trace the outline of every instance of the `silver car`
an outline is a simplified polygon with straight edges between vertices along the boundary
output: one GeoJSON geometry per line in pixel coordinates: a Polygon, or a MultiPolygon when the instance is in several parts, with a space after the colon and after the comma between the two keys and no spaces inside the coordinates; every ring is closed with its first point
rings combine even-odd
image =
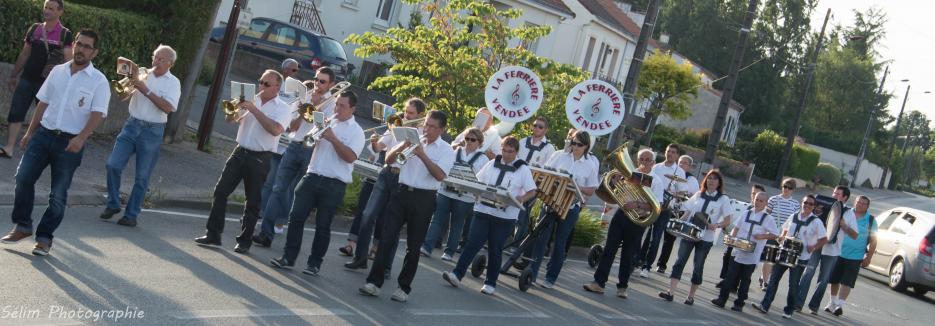
{"type": "Polygon", "coordinates": [[[935,214],[904,207],[899,207],[884,212],[876,218],[878,226],[876,251],[867,269],[885,275],[889,275],[889,286],[898,291],[903,291],[912,286],[914,292],[919,295],[924,295],[931,290],[935,290],[935,265],[933,257],[933,250],[935,246],[935,214]]]}

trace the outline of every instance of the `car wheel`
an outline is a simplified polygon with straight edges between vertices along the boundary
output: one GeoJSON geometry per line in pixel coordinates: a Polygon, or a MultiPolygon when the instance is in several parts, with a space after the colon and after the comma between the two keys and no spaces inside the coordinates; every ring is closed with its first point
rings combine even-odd
{"type": "Polygon", "coordinates": [[[905,270],[903,261],[900,259],[895,262],[891,268],[889,274],[889,281],[888,285],[893,289],[901,292],[906,290],[907,284],[904,275],[905,270]]]}
{"type": "Polygon", "coordinates": [[[917,295],[921,297],[921,296],[925,296],[928,293],[929,289],[923,286],[920,286],[916,285],[918,286],[913,286],[913,292],[917,295]]]}

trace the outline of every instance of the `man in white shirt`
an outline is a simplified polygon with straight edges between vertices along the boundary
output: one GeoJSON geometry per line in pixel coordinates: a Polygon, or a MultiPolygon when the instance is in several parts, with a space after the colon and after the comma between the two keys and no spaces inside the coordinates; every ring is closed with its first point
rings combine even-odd
{"type": "Polygon", "coordinates": [[[731,310],[741,312],[748,293],[752,275],[759,261],[767,240],[777,238],[779,231],[772,217],[766,213],[767,196],[764,191],[756,194],[753,204],[754,208],[733,221],[734,228],[731,232],[731,236],[738,238],[755,242],[755,249],[751,252],[734,250],[734,258],[730,261],[724,287],[719,290],[719,296],[711,301],[717,307],[724,308],[731,291],[739,282],[740,286],[737,295],[731,310]]]}
{"type": "Polygon", "coordinates": [[[294,264],[301,247],[305,223],[311,211],[316,209],[316,230],[310,255],[307,260],[307,265],[303,273],[309,275],[315,275],[319,273],[324,256],[330,243],[331,223],[339,205],[342,203],[347,185],[352,182],[353,163],[357,158],[365,143],[363,130],[354,119],[354,113],[358,98],[353,92],[345,91],[338,95],[335,108],[336,113],[315,145],[316,149],[313,153],[306,173],[296,187],[294,203],[289,214],[289,225],[283,256],[270,262],[276,268],[291,268],[294,264]]]}
{"type": "MultiPolygon", "coordinates": [[[[520,146],[517,158],[521,159],[532,165],[544,166],[548,160],[556,150],[546,136],[549,129],[549,121],[547,117],[541,115],[536,117],[533,123],[532,135],[520,140],[520,146]]],[[[529,222],[529,211],[535,201],[535,197],[524,204],[525,210],[521,211],[516,224],[516,230],[514,235],[514,239],[522,239],[528,234],[529,222]]]]}
{"type": "MultiPolygon", "coordinates": [[[[152,66],[145,80],[130,80],[135,89],[130,99],[129,108],[130,115],[115,142],[113,150],[106,162],[108,198],[106,207],[99,218],[108,219],[120,212],[120,197],[121,175],[131,156],[136,154],[134,185],[129,197],[124,215],[116,224],[133,227],[137,225],[137,220],[148,186],[150,176],[158,158],[168,114],[176,111],[181,93],[179,80],[170,71],[176,60],[176,51],[167,45],[159,45],[153,53],[152,66]]],[[[131,69],[139,70],[135,64],[131,69]]]]}
{"type": "MultiPolygon", "coordinates": [[[[668,191],[673,193],[680,190],[680,184],[673,181],[666,176],[675,176],[683,179],[686,177],[685,173],[678,165],[678,159],[680,155],[680,149],[678,145],[673,143],[666,146],[665,161],[655,164],[652,169],[652,173],[654,177],[654,181],[657,179],[665,185],[661,190],[657,187],[652,187],[659,203],[665,203],[665,192],[668,191]]],[[[648,273],[655,258],[668,221],[673,215],[670,209],[664,207],[660,215],[648,229],[647,233],[643,241],[639,257],[642,262],[642,267],[640,273],[640,277],[648,277],[648,273]]]]}
{"type": "Polygon", "coordinates": [[[263,73],[258,86],[260,91],[252,101],[244,101],[238,104],[238,113],[232,118],[234,122],[240,124],[236,139],[238,144],[227,161],[214,190],[212,206],[206,226],[206,236],[195,238],[195,242],[201,245],[221,246],[221,234],[224,228],[228,197],[243,180],[246,199],[245,209],[241,222],[241,232],[236,238],[237,244],[233,250],[238,253],[247,253],[252,243],[252,237],[260,210],[261,190],[269,170],[270,159],[277,145],[277,139],[288,124],[291,114],[289,106],[278,97],[278,91],[283,80],[281,74],[272,70],[268,70],[263,73]]]}
{"type": "MultiPolygon", "coordinates": [[[[268,179],[267,183],[272,182],[272,188],[268,194],[268,198],[263,198],[264,201],[268,201],[262,209],[263,218],[259,232],[253,236],[253,241],[263,247],[269,247],[275,237],[276,227],[280,227],[288,221],[288,213],[293,204],[294,190],[300,180],[303,176],[302,171],[307,170],[313,151],[313,147],[304,146],[304,136],[315,127],[296,113],[292,114],[292,118],[285,136],[289,141],[288,146],[281,158],[275,172],[271,171],[272,180],[268,179]]],[[[310,103],[318,105],[332,96],[329,90],[335,83],[333,69],[326,67],[322,67],[317,70],[314,81],[316,86],[313,90],[310,103]]],[[[331,101],[320,108],[329,118],[335,110],[335,101],[331,101]]],[[[294,106],[293,111],[298,110],[294,106]]]]}
{"type": "Polygon", "coordinates": [[[765,295],[760,303],[752,303],[753,307],[762,313],[767,313],[778,289],[779,282],[786,270],[790,270],[789,287],[787,294],[787,304],[783,310],[783,317],[789,319],[795,311],[798,288],[798,281],[812,253],[817,251],[827,242],[826,231],[819,217],[813,213],[817,201],[813,195],[808,195],[802,199],[801,212],[792,213],[783,225],[780,239],[791,238],[801,241],[803,246],[803,250],[798,257],[797,264],[792,268],[779,264],[772,265],[773,270],[769,279],[765,295]]]}
{"type": "Polygon", "coordinates": [[[85,141],[106,116],[110,95],[109,84],[104,74],[94,68],[91,61],[99,53],[99,36],[92,30],[84,29],[79,32],[72,47],[73,60],[54,67],[37,93],[39,104],[20,145],[25,150],[15,177],[14,205],[11,216],[14,227],[0,242],[14,243],[33,235],[32,211],[34,206],[35,184],[47,166],[51,166],[52,181],[49,204],[36,230],[36,245],[31,253],[41,256],[49,255],[54,233],[64,217],[68,189],[75,171],[81,163],[85,141]]]}
{"type": "MultiPolygon", "coordinates": [[[[845,207],[841,219],[837,222],[839,230],[828,230],[829,236],[828,242],[822,248],[819,255],[812,255],[799,284],[797,303],[798,307],[804,307],[811,281],[819,267],[821,269],[816,287],[811,299],[808,303],[808,308],[812,314],[817,314],[833,269],[840,255],[845,236],[855,240],[858,235],[856,216],[853,209],[845,207]]],[[[833,192],[832,197],[846,205],[850,195],[850,189],[845,186],[837,186],[833,192]]],[[[826,226],[832,225],[836,221],[825,221],[826,226]]]]}
{"type": "Polygon", "coordinates": [[[400,168],[398,187],[390,196],[387,218],[374,263],[367,278],[367,283],[358,290],[362,295],[377,296],[384,280],[384,275],[389,257],[395,254],[395,245],[399,240],[399,233],[404,223],[407,227],[407,249],[402,269],[398,278],[400,288],[391,296],[394,301],[405,302],[408,298],[421,254],[419,249],[423,244],[434,208],[434,202],[436,191],[454,164],[454,151],[450,145],[439,137],[447,126],[447,116],[441,111],[432,110],[428,112],[428,117],[423,124],[424,135],[421,140],[421,144],[411,144],[407,141],[395,147],[387,153],[387,164],[396,163],[396,155],[410,146],[415,145],[412,156],[400,168]]]}
{"type": "MultiPolygon", "coordinates": [[[[693,158],[688,155],[681,155],[678,160],[678,165],[685,173],[687,182],[681,185],[679,189],[679,193],[689,198],[699,191],[700,187],[699,183],[696,177],[691,172],[693,165],[693,158]]],[[[663,239],[662,244],[657,262],[657,272],[662,273],[666,271],[667,266],[676,238],[677,237],[667,232],[663,233],[663,239]]],[[[673,212],[673,217],[679,213],[677,212],[673,212]]]]}

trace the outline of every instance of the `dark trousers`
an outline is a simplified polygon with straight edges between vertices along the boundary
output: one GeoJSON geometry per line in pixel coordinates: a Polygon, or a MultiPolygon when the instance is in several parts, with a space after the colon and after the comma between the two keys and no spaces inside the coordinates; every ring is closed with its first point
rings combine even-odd
{"type": "Polygon", "coordinates": [[[783,312],[791,315],[796,310],[797,302],[798,284],[808,260],[799,260],[797,265],[792,268],[778,264],[773,264],[766,292],[762,300],[761,307],[768,311],[778,289],[779,282],[786,270],[790,271],[788,282],[789,287],[786,306],[784,307],[783,312]]]}
{"type": "Polygon", "coordinates": [[[704,265],[708,254],[713,244],[712,242],[702,241],[693,241],[682,239],[680,242],[677,260],[673,267],[670,278],[680,280],[684,269],[687,263],[689,255],[694,251],[693,264],[693,270],[691,280],[692,284],[698,285],[702,284],[704,265]]]}
{"type": "Polygon", "coordinates": [[[730,261],[732,261],[732,257],[733,247],[728,246],[725,250],[723,256],[721,270],[719,276],[722,280],[726,279],[729,265],[730,261]]]}
{"type": "Polygon", "coordinates": [[[411,293],[411,284],[414,278],[418,267],[420,256],[420,248],[423,244],[432,215],[435,209],[436,190],[421,190],[400,183],[397,189],[391,193],[388,208],[388,213],[383,232],[377,252],[375,261],[367,278],[367,282],[382,287],[387,266],[395,252],[395,243],[399,242],[400,233],[403,225],[407,225],[407,248],[402,269],[398,277],[398,282],[401,289],[407,293],[411,293]]]}
{"type": "Polygon", "coordinates": [[[364,181],[362,184],[358,199],[357,208],[355,212],[355,216],[349,231],[349,236],[348,240],[356,242],[360,227],[362,217],[364,209],[366,205],[369,200],[371,194],[374,187],[374,183],[369,181],[364,181]]]}
{"type": "Polygon", "coordinates": [[[663,234],[665,234],[665,229],[671,215],[670,210],[663,210],[659,217],[654,222],[649,228],[640,250],[639,257],[642,264],[641,268],[649,269],[656,256],[663,234]]]}
{"type": "Polygon", "coordinates": [[[241,232],[236,239],[240,245],[249,248],[252,242],[252,237],[260,210],[261,191],[269,170],[269,163],[272,153],[266,152],[251,151],[238,146],[229,157],[214,190],[213,201],[206,226],[208,235],[219,237],[223,232],[228,198],[243,180],[246,198],[245,209],[241,221],[241,232]]]}
{"type": "Polygon", "coordinates": [[[469,238],[453,272],[459,279],[463,278],[469,266],[480,249],[487,243],[488,247],[487,251],[488,257],[486,272],[486,278],[483,284],[495,287],[499,274],[498,266],[501,266],[502,256],[502,252],[506,239],[513,230],[515,220],[496,217],[485,213],[474,212],[474,218],[470,227],[469,238]]]}
{"type": "Polygon", "coordinates": [[[748,293],[752,275],[756,268],[757,264],[741,264],[731,259],[729,264],[727,277],[725,280],[725,285],[720,290],[717,300],[721,302],[726,302],[728,298],[732,288],[736,287],[738,283],[740,287],[737,294],[737,298],[734,302],[735,307],[736,306],[742,307],[748,295],[748,293]]]}
{"type": "MultiPolygon", "coordinates": [[[[355,260],[367,259],[369,254],[371,237],[376,240],[382,239],[388,208],[393,192],[397,191],[399,174],[392,172],[390,168],[384,167],[381,171],[371,193],[368,201],[361,216],[357,235],[348,237],[357,242],[357,246],[355,249],[355,260]]],[[[391,254],[386,266],[389,267],[392,265],[393,257],[391,254]]],[[[397,247],[397,243],[393,241],[391,251],[394,253],[397,247]]],[[[434,212],[434,198],[432,198],[433,210],[434,212]]]]}
{"type": "Polygon", "coordinates": [[[656,263],[657,267],[661,268],[663,270],[667,269],[667,265],[677,237],[668,233],[669,232],[664,232],[663,237],[662,245],[660,250],[659,257],[656,263]]]}
{"type": "Polygon", "coordinates": [[[311,211],[316,208],[316,229],[310,256],[307,261],[308,267],[320,267],[330,242],[331,232],[330,228],[334,216],[343,199],[347,184],[337,179],[309,173],[302,177],[295,189],[295,197],[293,201],[293,206],[289,214],[289,224],[283,258],[294,263],[301,248],[305,224],[311,211]]]}
{"type": "Polygon", "coordinates": [[[618,249],[622,245],[622,252],[618,275],[618,288],[627,288],[629,279],[635,263],[636,254],[639,250],[641,237],[645,228],[635,224],[624,214],[623,209],[618,209],[612,219],[607,232],[607,237],[603,252],[598,266],[594,274],[594,281],[603,287],[606,283],[618,249]]]}

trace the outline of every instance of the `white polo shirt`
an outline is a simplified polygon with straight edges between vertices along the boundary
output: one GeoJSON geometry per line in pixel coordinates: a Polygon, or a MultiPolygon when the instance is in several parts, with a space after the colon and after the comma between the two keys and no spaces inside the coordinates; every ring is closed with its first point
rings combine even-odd
{"type": "Polygon", "coordinates": [[[541,166],[546,164],[549,159],[555,151],[554,145],[548,142],[548,138],[544,137],[538,142],[533,141],[533,137],[532,136],[521,139],[517,158],[525,160],[527,163],[539,165],[541,166]],[[534,150],[544,143],[546,143],[540,150],[534,150]],[[532,152],[531,158],[530,156],[530,152],[532,152]]]}
{"type": "MultiPolygon", "coordinates": [[[[510,195],[515,198],[522,195],[537,188],[528,165],[523,165],[514,171],[505,173],[499,185],[506,188],[510,195]]],[[[473,209],[477,212],[488,214],[496,217],[515,221],[518,217],[520,209],[511,205],[503,209],[499,209],[476,202],[473,209]]],[[[495,166],[495,160],[491,160],[484,165],[478,173],[478,180],[490,186],[497,186],[497,181],[502,170],[495,166]]],[[[512,165],[513,161],[508,164],[512,165]]]]}
{"type": "MultiPolygon", "coordinates": [[[[828,242],[823,246],[822,255],[827,256],[840,256],[842,246],[844,239],[849,236],[839,226],[837,233],[837,238],[835,243],[831,243],[833,237],[828,237],[828,242]]],[[[846,223],[849,228],[857,230],[857,224],[853,208],[845,210],[847,211],[843,214],[843,219],[840,223],[846,223]]]]}
{"type": "Polygon", "coordinates": [[[90,63],[83,69],[72,75],[70,67],[72,60],[54,67],[37,93],[36,97],[39,101],[49,104],[40,121],[43,127],[53,130],[58,130],[72,134],[79,134],[86,125],[90,117],[91,112],[100,112],[106,118],[111,93],[109,83],[105,75],[98,70],[90,63]]]}
{"type": "Polygon", "coordinates": [[[768,233],[775,235],[780,234],[772,216],[766,213],[765,209],[758,212],[749,211],[738,217],[732,222],[737,231],[736,236],[740,239],[748,239],[756,243],[754,252],[745,252],[738,250],[733,250],[734,260],[738,263],[747,265],[759,263],[761,255],[767,240],[754,240],[753,235],[768,233]],[[750,225],[753,224],[752,232],[750,232],[750,225]]]}
{"type": "Polygon", "coordinates": [[[591,158],[595,157],[591,154],[587,154],[576,160],[575,161],[573,153],[559,151],[554,153],[548,161],[546,166],[566,171],[571,174],[572,178],[577,184],[579,188],[597,187],[600,181],[598,167],[591,158]]]}
{"type": "Polygon", "coordinates": [[[681,187],[680,191],[683,191],[689,193],[693,193],[691,194],[698,192],[700,189],[700,185],[698,179],[693,176],[689,175],[686,174],[686,178],[687,182],[681,187]]]}
{"type": "Polygon", "coordinates": [[[810,259],[811,254],[808,250],[808,247],[813,245],[818,242],[818,240],[826,236],[826,230],[819,216],[806,225],[798,226],[792,223],[795,220],[804,223],[808,220],[808,217],[802,217],[797,215],[800,213],[793,213],[786,221],[783,225],[783,229],[787,232],[786,238],[795,238],[803,242],[803,249],[799,257],[799,260],[806,260],[810,259]],[[798,228],[798,234],[795,233],[798,228]]]}
{"type": "MultiPolygon", "coordinates": [[[[274,135],[270,133],[259,123],[254,115],[247,113],[240,122],[237,135],[236,140],[240,146],[252,151],[265,151],[274,152],[276,149],[279,135],[274,135]]],[[[259,95],[256,95],[253,102],[258,108],[262,112],[285,129],[289,125],[291,114],[289,106],[277,96],[263,104],[259,95]]]]}
{"type": "MultiPolygon", "coordinates": [[[[455,151],[456,163],[460,157],[460,159],[467,164],[476,154],[476,158],[471,165],[475,175],[480,171],[489,160],[484,154],[477,149],[471,152],[466,152],[465,148],[460,148],[455,151]]],[[[462,195],[446,190],[444,186],[439,191],[439,195],[443,195],[449,198],[469,203],[475,203],[475,197],[470,194],[462,195]]]]}
{"type": "MultiPolygon", "coordinates": [[[[341,159],[334,148],[334,144],[322,138],[316,144],[307,171],[308,173],[317,174],[326,177],[338,179],[345,183],[352,182],[353,162],[347,162],[341,159]]],[[[358,156],[363,148],[365,142],[363,130],[356,122],[353,116],[344,121],[335,120],[332,130],[340,142],[351,149],[358,156]]]]}
{"type": "MultiPolygon", "coordinates": [[[[404,164],[400,168],[399,183],[415,188],[425,190],[438,190],[441,183],[432,176],[419,157],[413,156],[404,164]]],[[[432,144],[427,143],[427,138],[423,137],[421,140],[423,149],[430,160],[440,168],[447,176],[454,163],[454,151],[449,144],[439,137],[432,144]]]]}
{"type": "MultiPolygon", "coordinates": [[[[721,223],[724,219],[731,216],[733,212],[730,199],[726,194],[722,194],[717,200],[710,200],[704,212],[708,215],[711,224],[721,223]]],[[[686,201],[683,207],[689,214],[688,220],[689,222],[696,212],[700,212],[704,207],[705,199],[701,197],[701,192],[696,192],[690,199],[686,201]]],[[[702,240],[708,242],[714,242],[716,230],[709,229],[704,232],[702,240]]],[[[715,197],[716,192],[707,194],[711,198],[715,197]]]]}
{"type": "MultiPolygon", "coordinates": [[[[160,97],[170,103],[173,112],[177,111],[179,99],[181,94],[180,81],[168,71],[161,76],[157,76],[151,71],[144,82],[149,89],[155,96],[160,97]]],[[[159,109],[146,95],[137,90],[130,99],[129,104],[129,112],[131,116],[137,119],[153,123],[166,123],[168,114],[159,109]]]]}
{"type": "MultiPolygon", "coordinates": [[[[496,156],[501,154],[500,142],[501,144],[501,138],[498,132],[494,128],[490,128],[483,133],[484,137],[484,143],[478,148],[482,152],[486,152],[489,148],[496,156]]],[[[454,139],[453,143],[457,144],[462,142],[467,132],[467,129],[461,133],[454,139]]]]}
{"type": "MultiPolygon", "coordinates": [[[[672,163],[672,166],[667,166],[665,162],[661,162],[654,165],[652,169],[652,174],[654,174],[654,178],[660,178],[664,182],[664,186],[668,187],[671,183],[673,191],[684,191],[684,184],[672,181],[664,176],[669,175],[674,175],[682,178],[686,178],[685,172],[679,167],[677,163],[672,163]]],[[[659,197],[660,203],[663,199],[663,197],[659,197]]]]}

